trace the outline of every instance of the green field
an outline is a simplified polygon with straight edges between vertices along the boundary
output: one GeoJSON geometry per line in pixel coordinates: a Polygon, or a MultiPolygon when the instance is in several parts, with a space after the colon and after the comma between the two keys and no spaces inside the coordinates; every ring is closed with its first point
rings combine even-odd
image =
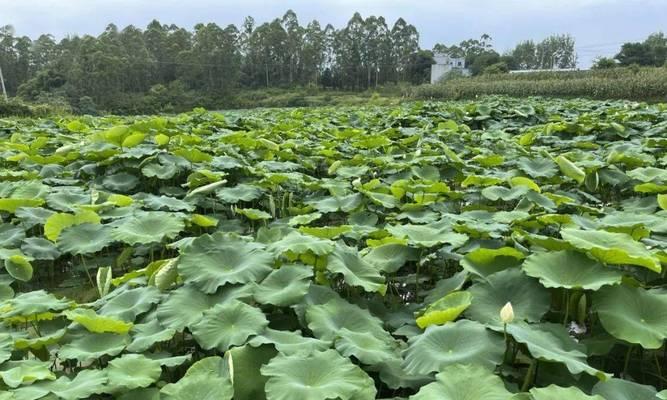
{"type": "Polygon", "coordinates": [[[199,110],[173,116],[0,119],[0,260],[0,400],[71,399],[269,400],[364,399],[584,399],[666,399],[667,291],[663,268],[667,260],[667,105],[610,101],[489,98],[478,102],[414,102],[401,105],[278,109],[216,113],[199,110]]]}
{"type": "Polygon", "coordinates": [[[667,67],[641,67],[636,66],[598,70],[591,70],[564,72],[536,72],[513,74],[489,74],[466,78],[455,79],[437,84],[417,86],[411,89],[412,97],[420,99],[471,99],[487,95],[503,95],[521,98],[529,96],[540,96],[562,98],[584,98],[604,100],[613,99],[620,99],[651,102],[667,102],[667,67]]]}

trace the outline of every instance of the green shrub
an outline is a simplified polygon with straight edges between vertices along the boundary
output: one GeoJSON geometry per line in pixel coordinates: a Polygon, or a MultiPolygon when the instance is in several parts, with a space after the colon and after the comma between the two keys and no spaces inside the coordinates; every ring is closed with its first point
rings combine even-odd
{"type": "Polygon", "coordinates": [[[18,116],[22,117],[33,116],[32,111],[30,107],[26,104],[19,100],[13,99],[7,100],[9,101],[0,100],[0,117],[18,116]]]}

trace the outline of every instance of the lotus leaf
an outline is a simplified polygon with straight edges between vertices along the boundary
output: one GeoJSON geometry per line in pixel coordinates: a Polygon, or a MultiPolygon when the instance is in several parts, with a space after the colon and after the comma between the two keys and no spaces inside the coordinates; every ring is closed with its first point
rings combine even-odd
{"type": "Polygon", "coordinates": [[[236,300],[232,300],[227,303],[219,304],[204,312],[202,320],[194,324],[191,329],[193,335],[196,341],[205,349],[217,348],[218,350],[223,352],[228,350],[232,346],[243,345],[247,340],[251,336],[261,333],[268,324],[265,316],[259,309],[236,300]]]}
{"type": "Polygon", "coordinates": [[[372,379],[360,368],[341,356],[335,350],[329,350],[312,354],[284,355],[279,355],[261,368],[262,375],[269,377],[266,383],[266,394],[268,400],[286,400],[290,399],[310,400],[339,399],[343,400],[354,399],[362,400],[375,398],[376,390],[372,379]]]}
{"type": "Polygon", "coordinates": [[[613,285],[621,283],[623,275],[622,271],[605,266],[581,253],[567,250],[563,251],[535,253],[529,256],[522,265],[523,271],[529,276],[539,279],[544,287],[561,287],[569,289],[597,290],[606,285],[613,285]]]}
{"type": "Polygon", "coordinates": [[[476,322],[467,320],[461,320],[454,323],[428,326],[424,332],[409,339],[408,346],[404,354],[404,369],[413,374],[427,374],[441,371],[447,366],[459,364],[477,364],[489,368],[493,368],[502,362],[504,346],[502,337],[488,330],[482,325],[476,322]]]}
{"type": "Polygon", "coordinates": [[[272,271],[273,257],[258,243],[248,242],[237,240],[232,240],[219,233],[212,235],[203,235],[193,241],[181,254],[178,264],[178,270],[186,282],[190,282],[194,284],[206,293],[213,293],[221,286],[227,284],[255,282],[264,278],[272,271]]]}

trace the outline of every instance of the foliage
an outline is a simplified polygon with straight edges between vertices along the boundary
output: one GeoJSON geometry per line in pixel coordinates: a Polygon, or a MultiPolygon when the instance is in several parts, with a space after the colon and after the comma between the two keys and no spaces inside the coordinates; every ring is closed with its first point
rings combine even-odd
{"type": "Polygon", "coordinates": [[[0,399],[158,398],[175,399],[455,399],[656,398],[664,380],[667,298],[663,269],[667,261],[667,165],[667,106],[615,101],[490,98],[473,102],[416,102],[393,106],[298,108],[211,113],[199,108],[186,114],[131,117],[0,118],[0,122],[0,352],[0,399]]]}
{"type": "Polygon", "coordinates": [[[417,86],[411,90],[411,97],[419,99],[460,99],[473,98],[484,95],[506,95],[516,97],[543,96],[566,98],[578,97],[596,99],[621,99],[658,102],[667,100],[667,69],[650,67],[640,68],[618,68],[595,69],[588,71],[552,72],[541,72],[514,74],[484,74],[471,78],[449,80],[441,84],[417,86]]]}

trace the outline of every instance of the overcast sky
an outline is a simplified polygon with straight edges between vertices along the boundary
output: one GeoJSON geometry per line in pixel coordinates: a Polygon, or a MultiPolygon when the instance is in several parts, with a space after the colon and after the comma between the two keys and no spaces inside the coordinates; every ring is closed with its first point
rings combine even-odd
{"type": "Polygon", "coordinates": [[[667,0],[399,0],[278,0],[274,1],[240,0],[0,0],[0,25],[13,24],[18,35],[27,35],[34,38],[43,33],[52,33],[58,38],[71,34],[99,34],[111,21],[121,27],[130,24],[144,27],[153,19],[190,28],[198,22],[214,22],[220,25],[241,24],[245,16],[250,15],[259,23],[281,16],[290,8],[296,12],[302,25],[313,19],[339,27],[343,26],[356,10],[364,16],[383,15],[391,24],[400,16],[416,26],[421,35],[420,44],[422,48],[430,48],[436,43],[452,44],[487,32],[493,37],[496,48],[501,52],[510,49],[519,41],[526,39],[538,40],[552,33],[571,33],[576,39],[581,67],[586,68],[597,55],[613,56],[624,41],[638,41],[655,31],[667,31],[667,0]]]}

